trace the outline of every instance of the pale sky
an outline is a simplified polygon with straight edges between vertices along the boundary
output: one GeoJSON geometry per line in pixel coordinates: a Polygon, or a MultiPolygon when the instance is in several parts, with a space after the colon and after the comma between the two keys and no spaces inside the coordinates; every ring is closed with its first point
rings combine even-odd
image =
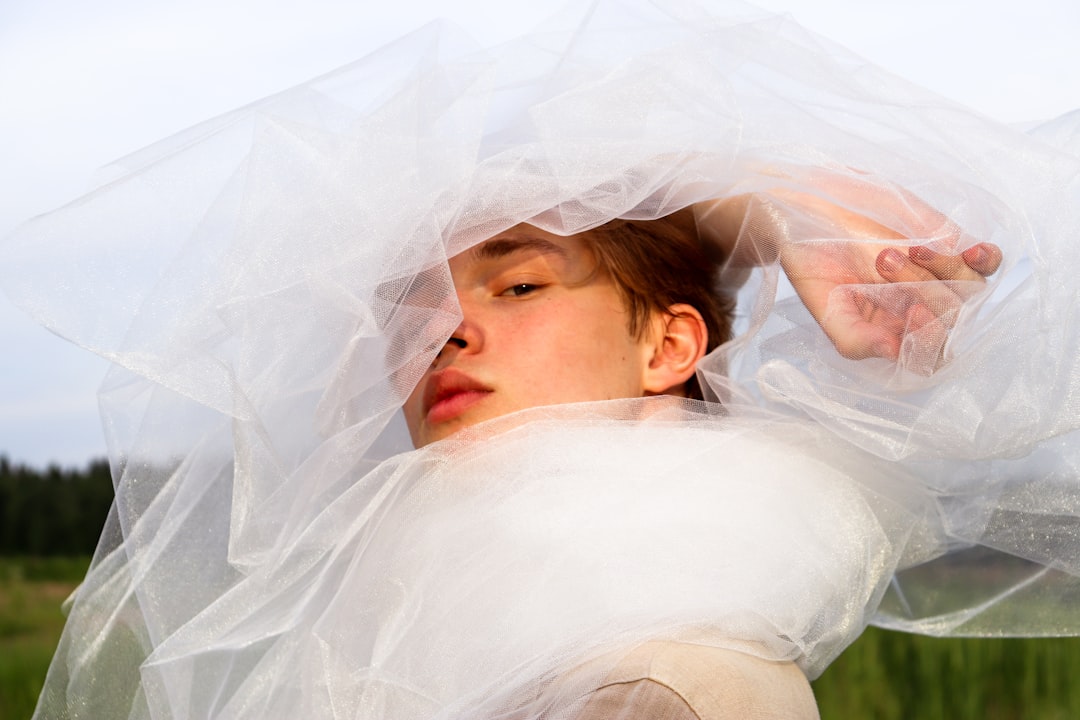
{"type": "MultiPolygon", "coordinates": [[[[182,4],[164,0],[2,0],[0,8],[0,234],[5,234],[22,221],[72,199],[88,186],[97,167],[195,123],[336,68],[437,17],[449,17],[486,44],[515,37],[548,15],[535,0],[399,0],[382,4],[352,0],[190,0],[182,4]]],[[[1030,0],[996,9],[975,0],[760,0],[759,7],[791,13],[799,22],[892,71],[1006,123],[1048,119],[1080,106],[1080,42],[1080,4],[1072,0],[1030,0]]],[[[0,295],[0,453],[41,467],[50,460],[76,466],[106,452],[96,409],[96,389],[105,373],[105,363],[53,336],[27,319],[0,295]]]]}

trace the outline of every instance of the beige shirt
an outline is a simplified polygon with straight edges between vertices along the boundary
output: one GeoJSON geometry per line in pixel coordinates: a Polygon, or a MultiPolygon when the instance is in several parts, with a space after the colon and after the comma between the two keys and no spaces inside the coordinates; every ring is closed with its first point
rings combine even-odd
{"type": "Polygon", "coordinates": [[[643,644],[622,660],[605,679],[604,684],[591,693],[576,720],[816,720],[819,716],[811,688],[803,673],[792,662],[773,662],[736,651],[682,642],[655,641],[643,644]]]}

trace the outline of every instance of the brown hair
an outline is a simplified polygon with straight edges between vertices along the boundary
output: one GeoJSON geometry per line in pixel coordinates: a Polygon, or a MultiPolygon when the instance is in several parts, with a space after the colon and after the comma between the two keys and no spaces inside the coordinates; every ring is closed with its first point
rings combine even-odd
{"type": "MultiPolygon", "coordinates": [[[[585,233],[601,267],[609,273],[621,291],[630,313],[630,333],[639,336],[645,331],[652,311],[663,312],[675,304],[687,303],[701,312],[708,333],[707,352],[729,339],[735,303],[734,298],[720,291],[717,282],[721,258],[709,253],[698,237],[692,211],[688,208],[655,220],[634,220],[616,219],[585,233]]],[[[685,391],[688,397],[703,399],[696,376],[687,381],[685,391]]]]}

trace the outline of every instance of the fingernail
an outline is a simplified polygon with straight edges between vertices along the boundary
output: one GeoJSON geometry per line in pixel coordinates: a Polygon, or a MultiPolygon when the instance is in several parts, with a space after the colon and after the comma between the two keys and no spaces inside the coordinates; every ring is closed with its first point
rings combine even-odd
{"type": "Polygon", "coordinates": [[[881,256],[881,268],[887,272],[898,272],[903,266],[904,259],[900,252],[894,249],[886,249],[881,256]]]}
{"type": "Polygon", "coordinates": [[[988,257],[988,254],[984,248],[980,246],[973,246],[964,253],[966,261],[970,264],[981,265],[985,263],[988,257]]]}

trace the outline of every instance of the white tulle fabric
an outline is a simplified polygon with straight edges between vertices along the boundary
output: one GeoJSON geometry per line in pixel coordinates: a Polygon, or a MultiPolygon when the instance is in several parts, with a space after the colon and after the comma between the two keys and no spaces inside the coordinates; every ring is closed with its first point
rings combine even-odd
{"type": "MultiPolygon", "coordinates": [[[[507,46],[483,51],[448,27],[428,26],[353,65],[164,141],[112,167],[97,191],[20,229],[5,245],[4,284],[10,295],[50,328],[116,363],[103,388],[102,407],[116,481],[116,501],[89,574],[77,594],[36,718],[569,718],[628,649],[656,638],[708,644],[795,662],[813,678],[869,623],[938,634],[1059,634],[1080,632],[1080,303],[1076,303],[1080,182],[1075,116],[1022,135],[897,79],[781,18],[742,8],[628,0],[590,4],[507,46]],[[778,189],[837,201],[837,183],[873,188],[876,200],[850,209],[908,237],[899,244],[943,244],[934,228],[914,227],[897,208],[916,197],[964,230],[960,246],[987,240],[1003,248],[1005,265],[960,308],[948,343],[930,348],[911,332],[897,361],[843,359],[789,288],[775,263],[753,270],[739,292],[738,336],[705,359],[699,373],[711,403],[657,399],[526,410],[417,451],[410,448],[398,408],[459,320],[446,258],[520,221],[569,234],[617,217],[653,218],[706,199],[778,189]]],[[[787,241],[844,250],[857,240],[777,199],[787,241]]],[[[880,304],[903,306],[913,288],[867,282],[880,304]]]]}

